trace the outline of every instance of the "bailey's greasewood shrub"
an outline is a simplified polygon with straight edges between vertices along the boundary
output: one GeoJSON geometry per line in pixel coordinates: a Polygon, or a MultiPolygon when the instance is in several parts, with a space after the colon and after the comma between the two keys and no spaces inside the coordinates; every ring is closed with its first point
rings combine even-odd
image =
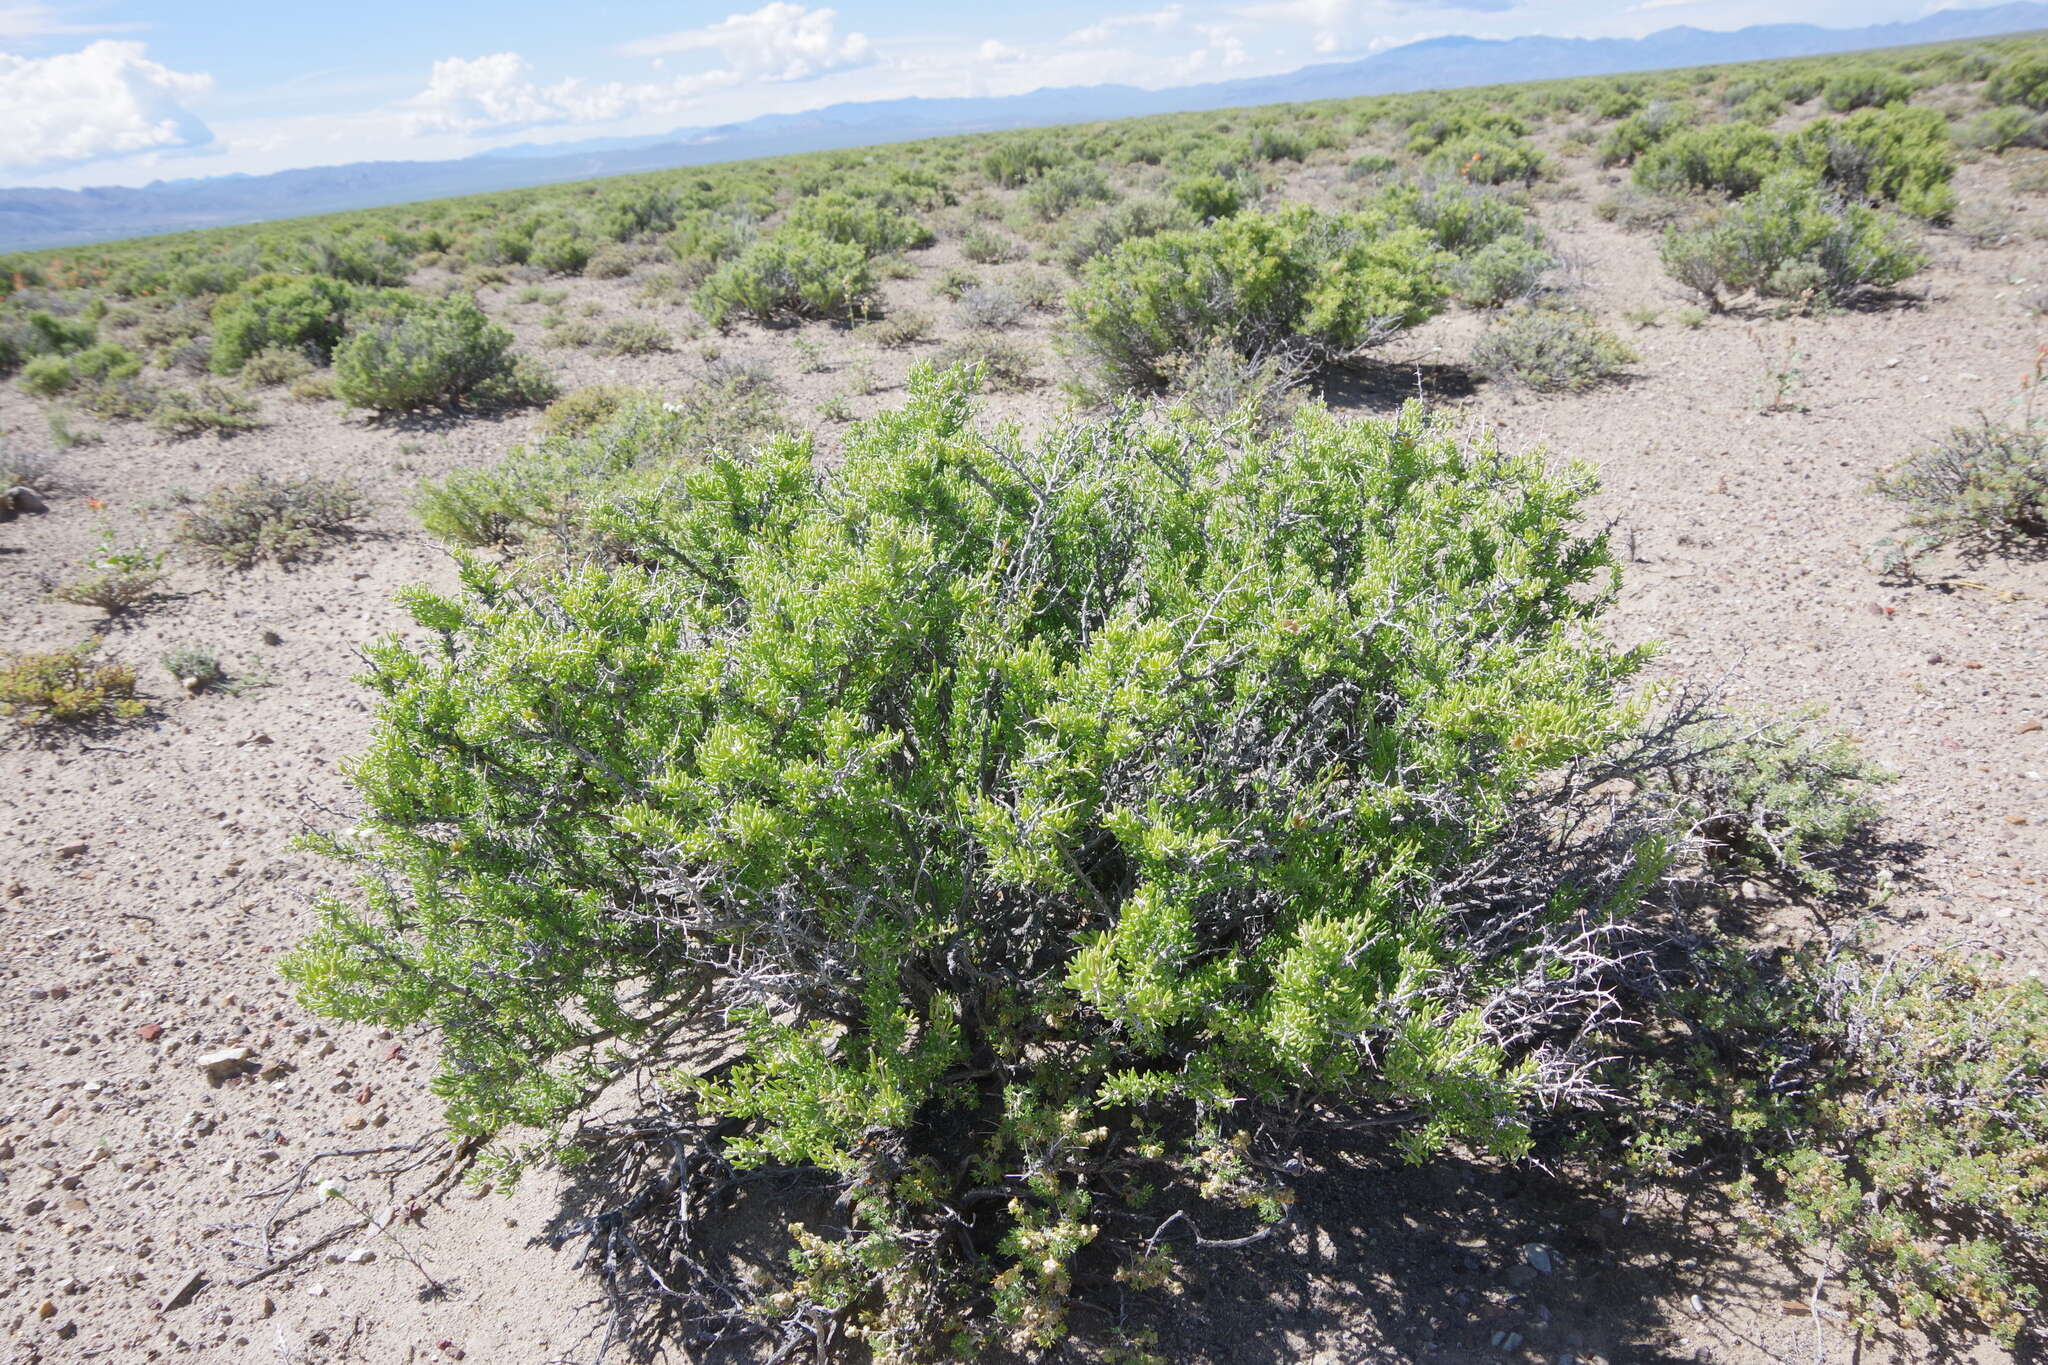
{"type": "MultiPolygon", "coordinates": [[[[1578,533],[1588,476],[1461,438],[1414,406],[1389,421],[1345,422],[1314,406],[1278,422],[1122,411],[1036,440],[975,427],[971,374],[922,369],[904,407],[855,428],[830,472],[803,439],[653,458],[662,479],[587,507],[590,552],[546,566],[464,563],[457,594],[411,593],[416,634],[369,650],[378,728],[355,772],[364,816],[319,846],[362,873],[359,897],[333,901],[285,971],[323,1013],[441,1035],[440,1092],[458,1133],[529,1133],[506,1167],[553,1154],[614,1195],[583,1227],[618,1298],[710,1331],[858,1343],[878,1362],[965,1358],[1056,1341],[1089,1284],[1169,1285],[1177,1246],[1251,1240],[1287,1216],[1291,1134],[1327,1115],[1364,1116],[1418,1161],[1451,1147],[1515,1158],[1545,1142],[1637,1177],[1716,1174],[1802,1249],[1854,1248],[1866,1301],[1895,1314],[1966,1313],[2004,1331],[2027,1302],[2002,1266],[2034,1237],[2045,1026],[2038,989],[1877,972],[1853,999],[1831,974],[1731,950],[1686,908],[1716,887],[1717,845],[1803,880],[1864,811],[1855,770],[1637,693],[1646,653],[1603,638],[1616,572],[1603,540],[1578,533]],[[739,1187],[782,1174],[805,1183],[780,1253],[743,1262],[705,1232],[739,1187]],[[645,1109],[623,1125],[579,1124],[580,1112],[622,1074],[653,1073],[645,1109]],[[1973,1218],[1965,1264],[1923,1252],[1949,1212],[1973,1218]]],[[[663,432],[629,413],[606,431],[617,468],[663,432]]]]}
{"type": "Polygon", "coordinates": [[[713,327],[726,327],[738,316],[765,322],[790,317],[850,317],[872,302],[877,286],[867,250],[857,243],[835,241],[810,228],[785,227],[745,248],[735,258],[711,272],[693,297],[697,310],[713,327]]]}
{"type": "Polygon", "coordinates": [[[513,334],[491,320],[467,294],[435,299],[398,293],[350,318],[347,338],[335,351],[334,375],[337,393],[349,404],[385,414],[466,403],[489,406],[529,405],[548,401],[556,393],[551,382],[512,355],[513,334]]]}
{"type": "Polygon", "coordinates": [[[1166,231],[1126,242],[1090,261],[1069,300],[1076,349],[1106,380],[1126,388],[1158,388],[1168,380],[1167,358],[1194,354],[1215,338],[1250,356],[1283,349],[1325,360],[1356,351],[1435,314],[1447,292],[1445,259],[1419,227],[1388,225],[1384,215],[1329,214],[1300,204],[1272,214],[1241,213],[1198,229],[1166,231]]]}
{"type": "Polygon", "coordinates": [[[260,351],[278,347],[302,353],[324,365],[345,336],[350,312],[360,304],[364,290],[342,281],[320,276],[263,275],[252,279],[224,297],[214,306],[211,364],[217,374],[236,374],[246,361],[260,351]]]}
{"type": "Polygon", "coordinates": [[[1667,228],[1659,253],[1671,278],[1694,290],[1716,310],[1731,296],[1751,292],[1762,296],[1840,304],[1907,279],[1925,265],[1928,256],[1893,220],[1864,204],[1845,200],[1806,172],[1784,172],[1771,177],[1758,191],[1691,224],[1667,228]]]}

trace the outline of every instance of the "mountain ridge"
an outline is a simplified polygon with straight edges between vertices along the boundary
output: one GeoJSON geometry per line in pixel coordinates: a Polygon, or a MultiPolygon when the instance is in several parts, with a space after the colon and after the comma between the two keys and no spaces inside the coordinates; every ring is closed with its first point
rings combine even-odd
{"type": "Polygon", "coordinates": [[[1719,31],[1680,25],[1634,39],[1531,36],[1502,40],[1445,34],[1353,60],[1315,64],[1289,72],[1150,91],[1127,85],[1052,87],[1009,96],[917,97],[841,103],[812,110],[639,136],[505,147],[450,161],[379,161],[77,190],[0,188],[0,251],[74,245],[152,234],[321,214],[614,175],[937,136],[1272,103],[1286,103],[1819,55],[1998,35],[2048,27],[2048,2],[2014,0],[1989,8],[1938,11],[1921,19],[1847,29],[1781,23],[1719,31]]]}

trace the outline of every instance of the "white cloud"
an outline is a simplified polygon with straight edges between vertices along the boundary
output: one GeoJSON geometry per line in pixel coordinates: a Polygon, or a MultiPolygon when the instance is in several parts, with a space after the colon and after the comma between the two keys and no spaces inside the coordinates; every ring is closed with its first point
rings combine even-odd
{"type": "Polygon", "coordinates": [[[989,39],[982,42],[977,49],[977,56],[982,62],[989,63],[1015,61],[1024,56],[1023,50],[994,39],[989,39]]]}
{"type": "Polygon", "coordinates": [[[504,52],[471,59],[452,57],[434,63],[427,88],[405,103],[411,112],[407,127],[414,135],[443,132],[494,133],[559,123],[608,121],[619,118],[644,104],[644,91],[615,84],[589,86],[572,79],[545,86],[533,80],[527,62],[516,53],[504,52]]]}
{"type": "Polygon", "coordinates": [[[1148,29],[1156,34],[1167,34],[1178,28],[1184,16],[1184,7],[1175,2],[1153,11],[1111,16],[1069,34],[1066,40],[1070,44],[1097,45],[1111,41],[1120,31],[1148,29]]]}
{"type": "Polygon", "coordinates": [[[707,51],[718,53],[725,70],[741,81],[788,82],[806,80],[830,72],[868,64],[877,59],[872,43],[861,33],[837,34],[837,12],[828,8],[812,9],[782,0],[775,0],[755,12],[730,15],[718,23],[628,42],[618,49],[623,56],[658,59],[677,54],[707,51]]]}
{"type": "Polygon", "coordinates": [[[179,73],[147,59],[142,43],[102,40],[74,53],[29,59],[0,53],[0,125],[9,131],[0,141],[0,167],[13,171],[46,170],[114,157],[203,146],[213,141],[213,133],[183,102],[213,89],[210,75],[179,73]]]}
{"type": "Polygon", "coordinates": [[[16,40],[84,34],[137,31],[149,27],[143,23],[83,24],[66,21],[53,6],[41,3],[0,4],[0,40],[16,40]]]}

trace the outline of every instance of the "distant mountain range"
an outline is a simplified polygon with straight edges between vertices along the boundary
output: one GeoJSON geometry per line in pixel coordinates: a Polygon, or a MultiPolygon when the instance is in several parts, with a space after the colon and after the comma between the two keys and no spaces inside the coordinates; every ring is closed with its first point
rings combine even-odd
{"type": "Polygon", "coordinates": [[[2048,28],[2048,4],[2024,0],[1988,8],[1940,11],[1917,20],[1848,29],[1782,23],[1721,32],[1678,26],[1637,39],[1577,39],[1536,36],[1499,40],[1450,36],[1408,44],[1359,60],[1310,66],[1290,73],[1151,91],[1117,85],[1047,89],[1012,96],[855,102],[715,127],[681,128],[659,135],[505,147],[456,161],[366,162],[272,173],[157,182],[141,188],[0,189],[0,249],[69,245],[205,227],[295,217],[643,171],[956,134],[1190,111],[1785,58],[1953,40],[2048,28]]]}

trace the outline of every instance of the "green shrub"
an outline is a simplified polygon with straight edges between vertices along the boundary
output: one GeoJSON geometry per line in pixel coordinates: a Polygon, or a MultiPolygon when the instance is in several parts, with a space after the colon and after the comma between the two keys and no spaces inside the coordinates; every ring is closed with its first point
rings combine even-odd
{"type": "Polygon", "coordinates": [[[1770,297],[1797,298],[1810,294],[1827,302],[1842,303],[1870,290],[1887,288],[1919,271],[1927,257],[1889,219],[1864,205],[1844,201],[1806,174],[1792,172],[1775,176],[1753,195],[1692,225],[1667,229],[1660,251],[1667,273],[1718,309],[1727,295],[1751,292],[1770,297]]]}
{"type": "Polygon", "coordinates": [[[1461,302],[1472,307],[1493,309],[1534,296],[1544,275],[1558,264],[1552,255],[1526,237],[1511,235],[1499,237],[1459,260],[1450,272],[1453,294],[1461,302]]]}
{"type": "Polygon", "coordinates": [[[832,242],[857,246],[870,256],[930,245],[936,238],[921,220],[878,199],[831,191],[800,199],[787,216],[787,227],[813,232],[832,242]]]}
{"type": "Polygon", "coordinates": [[[1432,316],[1444,299],[1443,263],[1419,227],[1392,229],[1362,216],[1325,214],[1301,204],[1273,214],[1240,214],[1200,229],[1168,232],[1126,243],[1090,263],[1069,302],[1078,350],[1105,378],[1122,387],[1156,388],[1165,382],[1164,358],[1195,353],[1215,338],[1250,356],[1287,348],[1322,359],[1349,353],[1432,316]]]}
{"type": "Polygon", "coordinates": [[[653,354],[673,350],[673,338],[668,330],[654,323],[636,319],[622,319],[608,325],[596,334],[593,345],[601,354],[619,356],[653,354]]]}
{"type": "Polygon", "coordinates": [[[705,462],[638,515],[639,562],[522,586],[473,563],[462,597],[412,596],[428,644],[373,647],[378,737],[354,770],[367,812],[327,849],[362,869],[365,902],[334,904],[286,972],[322,1013],[442,1033],[441,1092],[458,1133],[562,1123],[623,1064],[706,1012],[740,1021],[728,1061],[671,1077],[676,1121],[738,1167],[811,1169],[849,1192],[850,1216],[807,1215],[779,1290],[792,1315],[831,1301],[880,1357],[904,1360],[1055,1342],[1078,1276],[1124,1264],[1153,1284],[1171,1271],[1142,1241],[1169,1209],[1208,1206],[1242,1231],[1280,1218],[1287,1194],[1243,1158],[1260,1106],[1367,1105],[1411,1114],[1408,1148],[1526,1152],[1539,1072],[1493,1037],[1437,889],[1466,878],[1539,775],[1595,754],[1633,721],[1618,692],[1642,661],[1593,634],[1609,560],[1600,544],[1574,538],[1583,480],[1453,438],[1420,416],[1348,425],[1312,411],[1270,443],[1194,425],[1158,438],[1125,418],[1034,445],[977,437],[960,378],[915,377],[909,406],[853,432],[839,473],[820,475],[806,442],[705,462]],[[928,1233],[966,1206],[978,1210],[972,1246],[928,1233]],[[1119,1232],[1130,1204],[1146,1210],[1136,1237],[1119,1232]]]}
{"type": "Polygon", "coordinates": [[[1507,196],[1461,182],[1425,179],[1389,185],[1361,203],[1360,212],[1392,226],[1411,225],[1423,229],[1436,246],[1449,253],[1470,254],[1506,236],[1528,237],[1533,230],[1528,214],[1522,206],[1507,196]]]}
{"type": "Polygon", "coordinates": [[[561,227],[534,238],[526,258],[532,265],[555,275],[577,275],[582,273],[592,257],[595,249],[592,243],[572,227],[561,227]]]}
{"type": "Polygon", "coordinates": [[[998,264],[1016,259],[1022,253],[1016,243],[1004,234],[984,225],[976,224],[961,239],[961,252],[966,259],[977,264],[998,264]]]}
{"type": "Polygon", "coordinates": [[[852,317],[865,309],[876,295],[876,284],[867,253],[859,245],[836,242],[808,229],[783,229],[745,249],[738,257],[713,272],[694,294],[695,307],[712,326],[724,328],[739,316],[765,321],[794,317],[852,317]]]}
{"type": "Polygon", "coordinates": [[[2015,54],[1992,71],[1985,87],[1985,98],[1996,104],[2018,104],[2036,111],[2048,111],[2048,56],[2037,51],[2015,54]]]}
{"type": "Polygon", "coordinates": [[[546,400],[548,385],[537,376],[518,368],[511,353],[512,333],[489,319],[471,296],[459,295],[430,301],[403,296],[391,305],[368,310],[352,321],[348,337],[335,352],[334,375],[337,394],[348,404],[381,413],[396,413],[467,402],[484,405],[511,405],[546,400]]]}
{"type": "Polygon", "coordinates": [[[1471,367],[1498,382],[1517,384],[1539,392],[1574,392],[1588,389],[1641,359],[1626,343],[1582,312],[1550,307],[1523,307],[1482,335],[1472,348],[1471,367]]]}
{"type": "Polygon", "coordinates": [[[94,727],[140,718],[148,708],[135,694],[136,674],[127,666],[98,662],[94,657],[101,642],[95,637],[63,650],[0,655],[0,716],[12,719],[23,731],[52,726],[94,727]]]}
{"type": "Polygon", "coordinates": [[[944,367],[970,370],[979,376],[981,383],[992,391],[1013,391],[1028,388],[1036,382],[1033,355],[1015,341],[986,333],[976,333],[948,343],[937,350],[935,363],[944,367]]]}
{"type": "Polygon", "coordinates": [[[329,277],[257,276],[223,299],[214,307],[212,365],[217,374],[235,374],[255,352],[272,348],[283,348],[304,353],[324,364],[330,358],[346,332],[349,314],[362,299],[359,289],[329,277]]]}
{"type": "Polygon", "coordinates": [[[1813,170],[1847,197],[1890,200],[1907,213],[1934,222],[1946,221],[1956,205],[1951,185],[1955,164],[1946,122],[1938,110],[1910,108],[1865,110],[1842,120],[1819,119],[1788,138],[1785,147],[1789,161],[1813,170]]]}
{"type": "Polygon", "coordinates": [[[352,483],[315,478],[278,480],[262,474],[240,484],[219,486],[181,517],[175,538],[198,558],[243,570],[265,560],[286,564],[320,558],[329,542],[367,516],[370,508],[352,483]]]}
{"type": "Polygon", "coordinates": [[[1691,124],[1693,111],[1684,105],[1668,101],[1660,101],[1623,121],[1610,131],[1600,150],[1599,163],[1604,167],[1633,164],[1646,152],[1691,124]]]}
{"type": "Polygon", "coordinates": [[[1634,179],[1643,189],[1666,193],[1683,189],[1719,192],[1738,197],[1754,191],[1781,163],[1779,140],[1765,130],[1746,124],[1724,124],[1676,132],[1643,151],[1635,160],[1634,179]]]}
{"type": "Polygon", "coordinates": [[[1030,184],[1023,192],[1023,201],[1033,214],[1044,221],[1054,221],[1084,205],[1106,203],[1117,197],[1103,173],[1093,165],[1074,165],[1051,170],[1030,184]]]}
{"type": "Polygon", "coordinates": [[[600,384],[575,390],[550,404],[539,418],[538,429],[542,437],[582,437],[609,423],[628,405],[655,400],[655,395],[650,390],[615,384],[600,384]]]}
{"type": "Polygon", "coordinates": [[[1127,240],[1155,235],[1162,231],[1193,226],[1192,215],[1176,202],[1159,198],[1141,196],[1131,198],[1083,218],[1070,228],[1059,247],[1059,259],[1068,270],[1077,273],[1091,260],[1127,240]]]}
{"type": "Polygon", "coordinates": [[[1828,78],[1822,92],[1823,103],[1831,111],[1839,112],[1904,103],[1910,100],[1914,88],[1912,80],[1902,74],[1877,68],[1854,68],[1840,71],[1828,78]]]}
{"type": "Polygon", "coordinates": [[[52,588],[51,596],[61,602],[97,607],[110,617],[122,615],[153,599],[163,579],[163,553],[120,548],[110,533],[102,537],[100,548],[86,560],[82,576],[52,588]]]}
{"type": "Polygon", "coordinates": [[[23,389],[33,395],[46,398],[55,397],[71,389],[77,381],[68,357],[56,355],[42,355],[31,359],[23,369],[20,382],[23,389]]]}
{"type": "Polygon", "coordinates": [[[1543,155],[1525,139],[1496,136],[1462,136],[1445,142],[1428,158],[1427,167],[1441,174],[1453,175],[1471,184],[1496,185],[1514,182],[1533,183],[1542,173],[1543,155]]]}
{"type": "Polygon", "coordinates": [[[1189,215],[1200,222],[1206,223],[1234,216],[1246,207],[1247,187],[1242,179],[1215,174],[1190,176],[1177,182],[1171,187],[1174,200],[1189,215]]]}
{"type": "Polygon", "coordinates": [[[1961,145],[1996,152],[2003,152],[2014,147],[2039,149],[2048,148],[2048,113],[2037,113],[2016,105],[1997,108],[1979,114],[1956,135],[1961,145]]]}
{"type": "Polygon", "coordinates": [[[152,429],[171,438],[184,438],[208,432],[231,434],[254,429],[262,425],[259,405],[253,400],[218,383],[202,382],[194,390],[166,389],[159,394],[149,421],[152,429]]]}
{"type": "Polygon", "coordinates": [[[1043,143],[1029,139],[1014,139],[1003,142],[985,155],[982,164],[983,173],[998,185],[1008,188],[1019,187],[1065,159],[1043,143]]]}
{"type": "Polygon", "coordinates": [[[1922,448],[1896,469],[1879,476],[1873,487],[1882,496],[1903,506],[1911,535],[1902,543],[1887,543],[1887,568],[1906,571],[1917,556],[1945,544],[1957,544],[1970,554],[1983,555],[2048,537],[2048,424],[2035,421],[1999,425],[1985,418],[1974,425],[1954,427],[1946,437],[1922,448]]]}
{"type": "Polygon", "coordinates": [[[313,367],[302,351],[282,347],[271,347],[254,352],[241,365],[239,373],[244,382],[268,386],[289,384],[312,373],[313,367]]]}

